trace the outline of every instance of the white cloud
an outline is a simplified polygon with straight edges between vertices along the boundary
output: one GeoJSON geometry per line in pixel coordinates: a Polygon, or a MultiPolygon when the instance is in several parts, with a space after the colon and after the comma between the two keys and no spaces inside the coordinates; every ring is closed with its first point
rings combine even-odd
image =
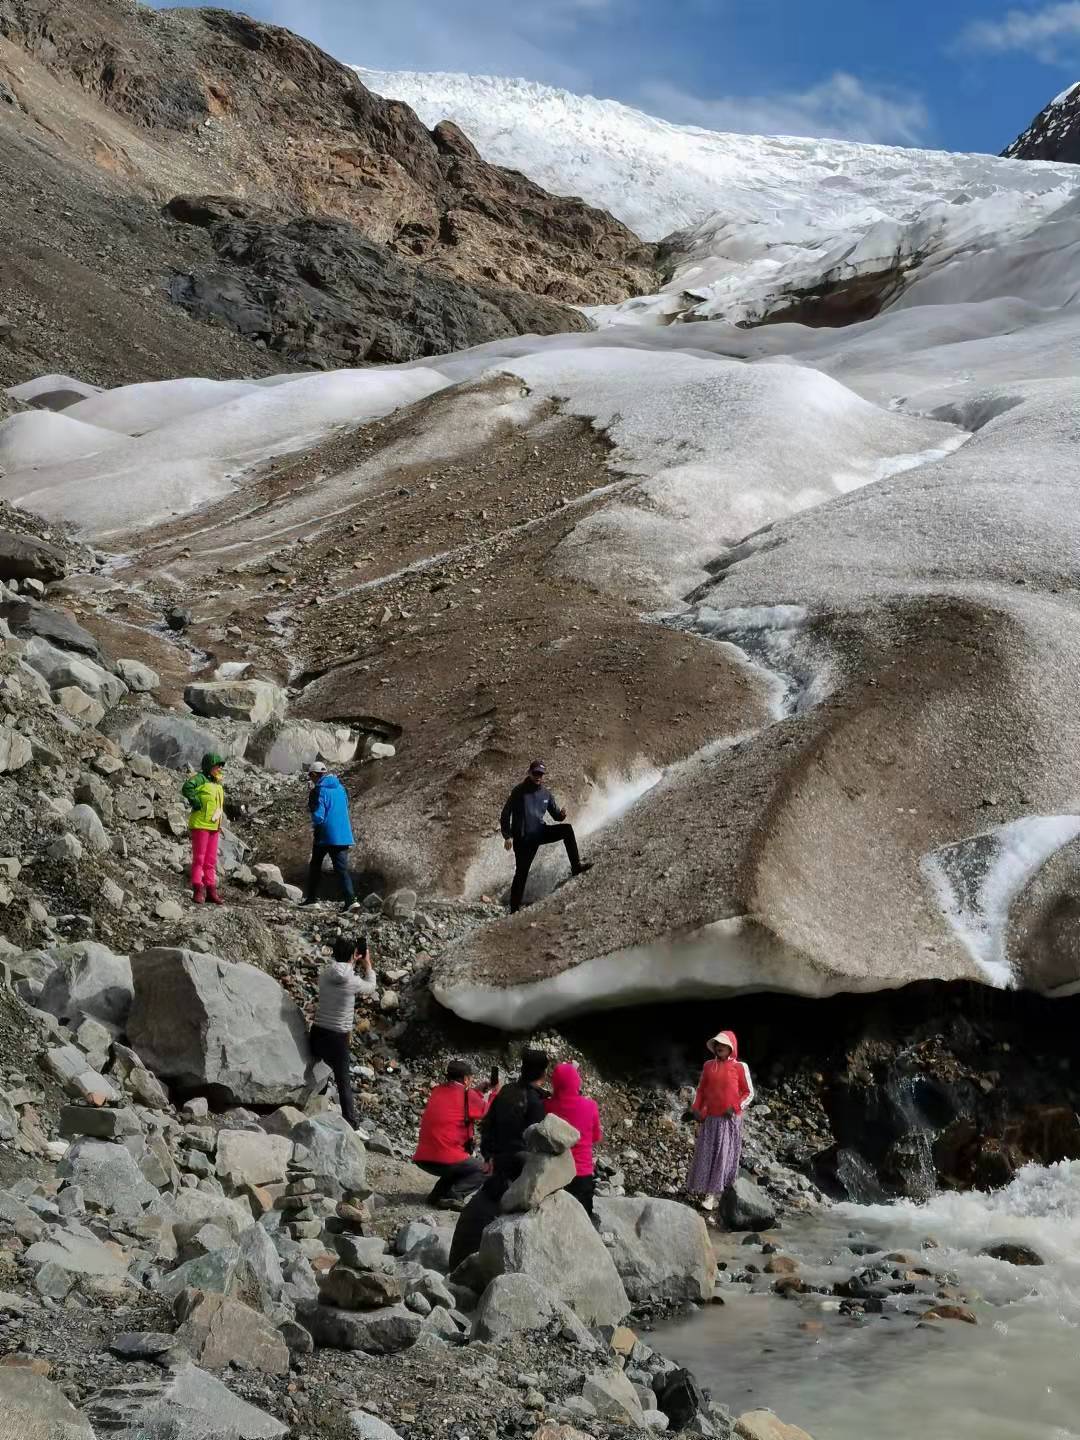
{"type": "Polygon", "coordinates": [[[644,85],[639,95],[642,105],[675,122],[698,125],[709,129],[747,133],[823,137],[908,145],[923,143],[930,128],[930,115],[921,97],[902,90],[873,90],[853,75],[838,71],[828,79],[800,93],[783,92],[760,96],[728,96],[708,98],[695,97],[661,80],[644,85]]]}
{"type": "Polygon", "coordinates": [[[1033,9],[1012,9],[999,19],[974,21],[961,32],[959,43],[962,49],[995,53],[1020,52],[1030,54],[1046,64],[1074,64],[1080,56],[1080,0],[1066,0],[1033,9]]]}

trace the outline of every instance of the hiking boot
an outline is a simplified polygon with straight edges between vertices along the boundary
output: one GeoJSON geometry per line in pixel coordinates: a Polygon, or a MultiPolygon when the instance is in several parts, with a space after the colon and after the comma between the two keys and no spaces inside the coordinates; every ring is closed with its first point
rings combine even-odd
{"type": "Polygon", "coordinates": [[[464,1198],[447,1197],[436,1203],[435,1208],[440,1210],[460,1212],[464,1210],[467,1202],[464,1198]]]}
{"type": "Polygon", "coordinates": [[[356,898],[344,902],[341,909],[341,913],[348,914],[362,909],[362,902],[356,898]]]}
{"type": "Polygon", "coordinates": [[[200,905],[206,902],[206,892],[205,887],[198,885],[193,887],[192,895],[193,903],[200,905]]]}
{"type": "Polygon", "coordinates": [[[594,862],[581,862],[577,867],[572,870],[572,875],[576,876],[589,872],[594,866],[594,862]]]}
{"type": "Polygon", "coordinates": [[[215,905],[221,905],[225,904],[224,899],[219,895],[215,886],[208,886],[206,889],[206,900],[215,905]]]}
{"type": "Polygon", "coordinates": [[[319,904],[319,900],[316,897],[304,896],[298,904],[298,908],[303,908],[315,906],[319,904]]]}

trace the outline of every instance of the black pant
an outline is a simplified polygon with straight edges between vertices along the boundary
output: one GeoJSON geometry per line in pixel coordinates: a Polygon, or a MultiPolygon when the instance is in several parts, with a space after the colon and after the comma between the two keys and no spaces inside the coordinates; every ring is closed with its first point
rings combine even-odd
{"type": "Polygon", "coordinates": [[[516,868],[511,890],[510,908],[512,913],[520,909],[530,869],[539,848],[544,845],[560,842],[564,842],[572,872],[577,872],[580,867],[580,857],[573,827],[568,823],[548,825],[526,837],[514,841],[516,868]]]}
{"type": "Polygon", "coordinates": [[[589,1217],[593,1219],[593,1205],[596,1181],[594,1175],[579,1175],[565,1187],[568,1194],[572,1195],[582,1205],[589,1217]]]}
{"type": "Polygon", "coordinates": [[[485,1180],[485,1170],[482,1162],[474,1157],[461,1162],[416,1162],[419,1168],[429,1174],[440,1177],[427,1198],[430,1203],[435,1204],[447,1198],[462,1199],[474,1193],[485,1180]]]}
{"type": "Polygon", "coordinates": [[[343,900],[348,903],[356,897],[351,876],[348,867],[348,857],[349,847],[342,845],[330,845],[314,842],[309,869],[306,898],[311,899],[317,898],[324,859],[329,854],[340,887],[343,900]]]}
{"type": "Polygon", "coordinates": [[[350,1035],[316,1026],[312,1026],[309,1033],[309,1042],[312,1056],[328,1065],[333,1073],[342,1113],[347,1122],[354,1128],[359,1125],[353,1097],[350,1070],[350,1035]]]}

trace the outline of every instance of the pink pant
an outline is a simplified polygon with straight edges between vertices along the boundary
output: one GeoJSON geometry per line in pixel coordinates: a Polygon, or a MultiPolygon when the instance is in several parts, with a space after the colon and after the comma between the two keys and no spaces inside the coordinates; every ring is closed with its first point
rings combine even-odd
{"type": "Polygon", "coordinates": [[[191,883],[193,887],[207,886],[216,888],[216,867],[220,832],[216,830],[192,829],[190,833],[192,854],[191,867],[191,883]]]}

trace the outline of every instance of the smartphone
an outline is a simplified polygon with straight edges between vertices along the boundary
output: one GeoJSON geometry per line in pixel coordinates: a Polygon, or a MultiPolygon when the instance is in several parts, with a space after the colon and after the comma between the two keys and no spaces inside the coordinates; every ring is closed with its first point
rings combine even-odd
{"type": "Polygon", "coordinates": [[[490,1084],[491,1088],[497,1088],[500,1083],[500,1072],[498,1066],[492,1066],[490,1072],[490,1084]]]}

